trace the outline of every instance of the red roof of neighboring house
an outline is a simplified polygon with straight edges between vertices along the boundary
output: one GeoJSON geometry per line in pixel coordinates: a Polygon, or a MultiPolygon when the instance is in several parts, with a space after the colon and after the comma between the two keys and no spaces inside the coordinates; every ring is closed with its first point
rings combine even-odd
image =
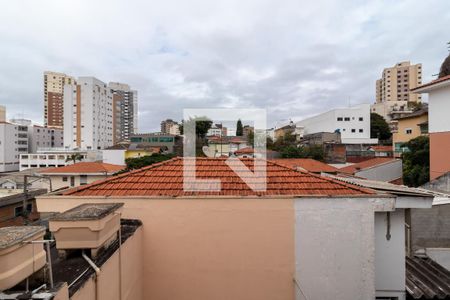
{"type": "Polygon", "coordinates": [[[254,149],[251,147],[246,147],[235,151],[234,153],[237,155],[242,154],[252,154],[254,153],[254,149]]]}
{"type": "Polygon", "coordinates": [[[372,149],[377,152],[392,152],[393,150],[393,149],[392,145],[388,146],[378,145],[374,146],[369,147],[369,149],[372,149]]]}
{"type": "Polygon", "coordinates": [[[360,162],[343,168],[339,169],[338,168],[339,172],[351,174],[355,174],[357,171],[384,164],[388,162],[396,160],[395,158],[389,157],[377,157],[372,159],[371,159],[360,162]]]}
{"type": "Polygon", "coordinates": [[[411,89],[411,91],[414,91],[419,90],[423,88],[432,86],[436,84],[444,82],[448,80],[450,80],[450,75],[449,75],[442,77],[425,84],[419,86],[415,88],[411,89]]]}
{"type": "Polygon", "coordinates": [[[39,173],[46,174],[70,174],[72,173],[77,174],[85,174],[94,173],[92,174],[101,173],[105,173],[111,174],[123,170],[125,166],[105,163],[99,162],[81,162],[73,164],[62,167],[48,168],[39,173]]]}
{"type": "MultiPolygon", "coordinates": [[[[183,158],[178,157],[167,161],[156,164],[90,184],[79,187],[66,191],[63,195],[86,196],[172,196],[170,197],[207,195],[214,196],[274,196],[278,195],[293,196],[320,195],[324,196],[339,195],[353,195],[374,194],[374,191],[348,184],[344,184],[336,180],[305,172],[300,172],[267,160],[267,191],[253,191],[226,163],[227,159],[219,158],[196,158],[196,175],[198,179],[220,179],[221,185],[221,191],[199,191],[195,192],[183,190],[183,158]]],[[[253,169],[254,159],[240,159],[248,168],[253,169]]],[[[193,173],[187,173],[187,178],[193,178],[193,173]]],[[[192,159],[186,158],[187,162],[192,164],[192,159]]]]}
{"type": "Polygon", "coordinates": [[[307,171],[315,173],[325,172],[332,173],[337,173],[338,169],[325,163],[313,159],[307,158],[286,158],[282,159],[276,159],[270,160],[277,163],[294,169],[301,168],[307,171]]]}
{"type": "Polygon", "coordinates": [[[230,143],[243,143],[247,142],[242,138],[238,137],[233,137],[232,139],[231,137],[230,143]]]}

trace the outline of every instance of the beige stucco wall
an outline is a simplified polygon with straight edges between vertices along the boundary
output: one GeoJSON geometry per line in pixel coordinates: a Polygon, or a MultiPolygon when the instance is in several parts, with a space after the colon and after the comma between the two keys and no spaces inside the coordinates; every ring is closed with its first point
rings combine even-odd
{"type": "MultiPolygon", "coordinates": [[[[116,199],[108,198],[108,202],[124,202],[123,217],[140,219],[144,222],[143,231],[143,246],[144,270],[144,299],[160,300],[164,299],[191,300],[205,299],[280,300],[294,299],[293,275],[295,266],[294,249],[294,212],[292,199],[231,199],[185,200],[116,199]]],[[[67,197],[66,199],[40,198],[38,206],[39,211],[63,211],[73,207],[82,202],[101,202],[106,200],[80,199],[67,197]]],[[[131,255],[125,255],[126,259],[133,259],[131,255]]]]}
{"type": "Polygon", "coordinates": [[[118,250],[102,265],[100,274],[96,279],[94,274],[71,298],[71,300],[144,300],[149,298],[143,297],[143,267],[142,238],[142,227],[139,227],[134,234],[134,235],[127,239],[120,250],[118,250]],[[98,292],[98,298],[95,297],[98,292]]]}
{"type": "Polygon", "coordinates": [[[401,142],[408,142],[408,141],[421,135],[420,126],[419,128],[418,124],[428,121],[428,114],[425,114],[425,115],[414,117],[402,119],[398,120],[397,130],[398,131],[393,133],[393,144],[401,142]],[[406,129],[411,129],[413,133],[409,134],[406,134],[406,129]]]}
{"type": "MultiPolygon", "coordinates": [[[[374,211],[393,210],[394,198],[301,198],[297,199],[237,198],[173,198],[117,197],[62,197],[40,196],[38,200],[38,210],[42,212],[64,211],[81,203],[124,202],[122,217],[142,220],[143,252],[125,255],[126,259],[135,259],[131,256],[140,256],[143,260],[143,273],[141,277],[144,297],[133,295],[134,299],[164,300],[168,299],[187,300],[213,299],[260,300],[285,300],[302,299],[294,282],[295,276],[309,299],[373,299],[375,294],[374,227],[374,211]]],[[[129,277],[130,285],[139,278],[129,277]]],[[[111,277],[109,286],[114,285],[115,279],[111,277]]],[[[114,276],[110,270],[106,276],[114,276]]],[[[130,290],[139,293],[138,288],[130,290]]]]}

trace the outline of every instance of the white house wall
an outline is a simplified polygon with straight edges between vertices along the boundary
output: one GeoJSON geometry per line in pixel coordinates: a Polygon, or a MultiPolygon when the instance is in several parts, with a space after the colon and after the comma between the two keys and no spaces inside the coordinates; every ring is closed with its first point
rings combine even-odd
{"type": "Polygon", "coordinates": [[[430,92],[429,101],[433,105],[429,105],[429,132],[432,133],[443,132],[450,131],[450,120],[449,116],[450,110],[449,88],[443,88],[435,90],[431,93],[430,92]]]}

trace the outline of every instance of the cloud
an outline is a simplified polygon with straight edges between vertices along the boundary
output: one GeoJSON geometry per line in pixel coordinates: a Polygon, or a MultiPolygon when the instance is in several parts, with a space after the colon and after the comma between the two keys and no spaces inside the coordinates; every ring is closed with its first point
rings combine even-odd
{"type": "Polygon", "coordinates": [[[75,76],[92,75],[104,81],[118,81],[128,83],[139,92],[139,124],[141,132],[158,130],[160,121],[165,118],[181,119],[183,108],[244,107],[268,108],[269,124],[291,118],[295,120],[335,107],[374,101],[375,83],[383,68],[405,60],[423,64],[425,81],[431,80],[447,53],[445,44],[449,41],[448,30],[450,23],[450,2],[446,1],[303,1],[234,0],[214,1],[201,0],[171,1],[88,1],[21,0],[5,3],[0,12],[0,104],[6,105],[9,117],[23,116],[42,123],[43,115],[43,71],[50,70],[64,72],[75,76]]]}

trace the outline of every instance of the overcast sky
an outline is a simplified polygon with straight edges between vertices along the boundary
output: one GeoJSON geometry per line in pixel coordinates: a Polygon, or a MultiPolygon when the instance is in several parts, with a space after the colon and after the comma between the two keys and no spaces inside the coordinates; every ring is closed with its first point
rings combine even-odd
{"type": "Polygon", "coordinates": [[[42,124],[43,116],[43,70],[63,72],[75,76],[94,76],[105,82],[116,81],[127,83],[139,91],[139,131],[158,131],[160,121],[165,118],[181,119],[183,108],[249,107],[268,108],[269,125],[291,118],[297,120],[333,108],[374,101],[375,82],[384,68],[404,60],[423,64],[424,82],[431,80],[448,52],[445,44],[450,40],[450,1],[329,1],[203,0],[125,1],[75,0],[17,0],[3,2],[0,12],[0,104],[7,106],[8,117],[25,117],[42,124]]]}

